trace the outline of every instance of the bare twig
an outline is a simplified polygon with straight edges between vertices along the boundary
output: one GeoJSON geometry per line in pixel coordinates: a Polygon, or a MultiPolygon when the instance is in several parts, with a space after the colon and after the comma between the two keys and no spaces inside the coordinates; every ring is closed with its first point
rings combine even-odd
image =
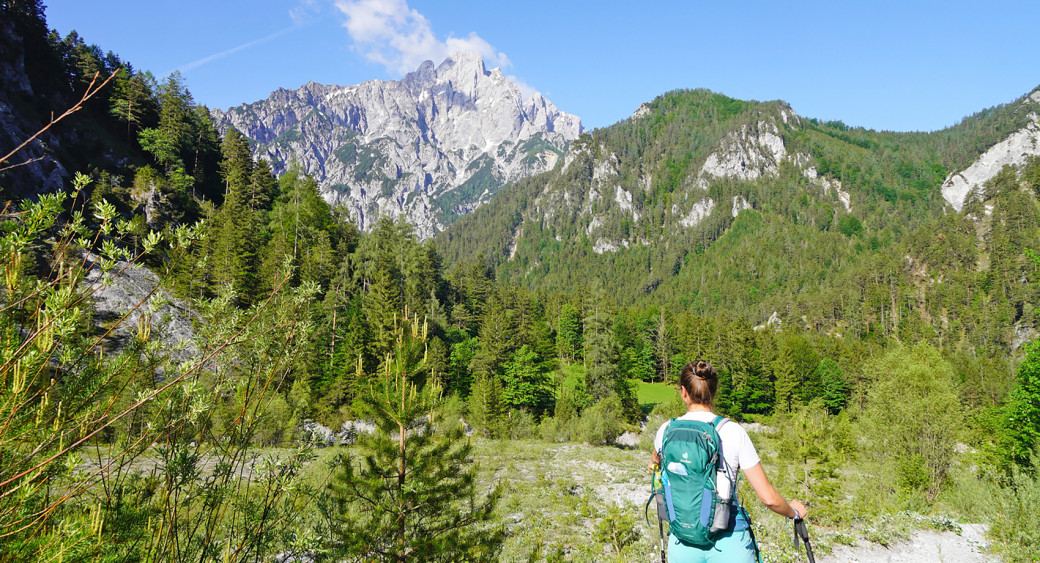
{"type": "MultiPolygon", "coordinates": [[[[100,72],[95,73],[83,96],[79,101],[57,117],[52,116],[50,122],[35,133],[21,144],[0,159],[0,163],[6,162],[10,158],[49,129],[51,127],[82,108],[85,103],[117,76],[121,69],[117,69],[106,79],[100,84],[96,85],[100,72]]],[[[21,163],[0,167],[1,172],[20,166],[25,165],[40,159],[31,159],[21,163]]]]}

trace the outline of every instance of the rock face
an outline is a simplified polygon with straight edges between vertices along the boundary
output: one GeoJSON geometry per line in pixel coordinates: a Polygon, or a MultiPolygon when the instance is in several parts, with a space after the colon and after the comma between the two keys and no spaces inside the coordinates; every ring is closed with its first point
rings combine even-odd
{"type": "Polygon", "coordinates": [[[86,288],[91,294],[98,321],[114,323],[127,314],[126,319],[119,324],[106,348],[122,349],[123,340],[132,337],[132,333],[141,327],[143,319],[162,340],[163,348],[174,362],[181,362],[197,357],[198,352],[194,342],[195,334],[191,321],[198,316],[182,301],[171,296],[164,290],[155,291],[160,282],[159,277],[146,267],[117,262],[111,272],[105,273],[99,265],[97,256],[89,253],[85,258],[89,266],[84,281],[86,288]]]}
{"type": "MultiPolygon", "coordinates": [[[[532,205],[534,222],[564,230],[566,223],[581,224],[581,234],[592,242],[592,251],[598,254],[614,252],[637,245],[650,245],[659,242],[639,236],[641,222],[662,221],[681,230],[696,228],[713,215],[726,212],[735,217],[743,210],[754,208],[752,195],[758,182],[779,177],[782,165],[790,165],[800,171],[820,198],[842,207],[847,214],[852,211],[851,194],[844,190],[840,181],[818,173],[811,155],[789,149],[785,138],[803,126],[802,119],[786,105],[773,105],[758,111],[756,119],[736,126],[707,148],[701,164],[693,166],[671,194],[671,203],[663,216],[650,213],[640,203],[653,188],[652,167],[645,169],[638,181],[622,177],[626,163],[601,144],[597,146],[579,140],[570,147],[557,174],[573,174],[578,167],[589,170],[589,182],[585,184],[548,181],[532,205]],[[720,181],[744,191],[719,202],[709,196],[709,188],[720,181]]],[[[642,104],[630,119],[639,120],[651,115],[650,104],[642,104]]],[[[521,237],[521,227],[514,232],[515,239],[521,237]]],[[[511,252],[515,254],[516,240],[511,252]]]]}
{"type": "MultiPolygon", "coordinates": [[[[1000,171],[1006,165],[1018,166],[1024,164],[1029,156],[1040,155],[1040,118],[1034,113],[1030,113],[1031,124],[1015,132],[989,149],[970,166],[963,171],[950,175],[942,185],[942,196],[955,210],[960,211],[969,192],[973,189],[981,186],[1000,171]]],[[[1023,103],[1033,102],[1040,105],[1040,91],[1035,91],[1023,103]]]]}
{"type": "MultiPolygon", "coordinates": [[[[0,86],[0,157],[32,136],[44,124],[33,124],[19,116],[13,98],[27,99],[34,95],[25,67],[25,55],[21,37],[12,21],[0,20],[0,35],[4,38],[0,43],[0,86]]],[[[13,196],[23,197],[60,190],[68,174],[64,167],[49,152],[47,148],[60,145],[61,140],[49,131],[30,143],[6,162],[2,163],[4,167],[13,167],[0,173],[0,191],[13,196]]]]}
{"type": "Polygon", "coordinates": [[[270,160],[276,173],[283,172],[294,162],[316,178],[327,202],[348,207],[359,227],[368,228],[384,213],[406,216],[423,238],[431,236],[459,217],[489,200],[496,190],[506,183],[553,168],[582,129],[579,117],[562,112],[540,94],[523,96],[519,87],[497,69],[487,70],[479,53],[458,52],[437,66],[428,61],[399,81],[372,81],[345,87],[310,83],[294,91],[279,89],[266,100],[212,113],[221,132],[232,126],[254,141],[255,155],[270,160]]]}
{"type": "MultiPolygon", "coordinates": [[[[708,188],[709,178],[731,178],[744,181],[753,181],[763,177],[774,177],[779,175],[779,164],[787,155],[785,144],[777,124],[773,121],[761,121],[753,126],[745,125],[738,130],[729,134],[718,149],[710,154],[700,170],[698,185],[704,189],[708,188]]],[[[784,112],[784,123],[789,119],[784,112]]]]}

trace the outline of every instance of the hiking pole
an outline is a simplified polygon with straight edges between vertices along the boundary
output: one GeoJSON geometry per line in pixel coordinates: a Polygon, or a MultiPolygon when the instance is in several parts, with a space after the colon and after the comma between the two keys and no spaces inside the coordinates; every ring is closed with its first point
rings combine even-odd
{"type": "Polygon", "coordinates": [[[794,544],[796,551],[799,546],[799,539],[804,542],[808,559],[810,563],[815,563],[815,562],[806,526],[803,519],[799,518],[794,520],[794,529],[795,531],[794,544]]]}
{"type": "Polygon", "coordinates": [[[667,563],[667,558],[666,554],[667,546],[665,536],[663,530],[663,519],[659,518],[658,522],[659,524],[659,532],[661,544],[661,563],[667,563]]]}
{"type": "Polygon", "coordinates": [[[658,516],[659,533],[661,544],[661,563],[667,563],[667,542],[663,527],[664,522],[667,517],[667,512],[664,500],[664,494],[658,489],[658,485],[661,479],[660,474],[660,465],[655,465],[652,479],[655,490],[653,497],[656,505],[658,516]]]}
{"type": "Polygon", "coordinates": [[[648,499],[645,508],[646,524],[650,525],[649,515],[648,513],[651,502],[655,504],[657,512],[659,532],[661,544],[661,563],[667,563],[667,557],[666,553],[667,545],[665,537],[663,525],[667,515],[662,488],[660,466],[656,463],[650,466],[651,474],[651,495],[648,499]]]}

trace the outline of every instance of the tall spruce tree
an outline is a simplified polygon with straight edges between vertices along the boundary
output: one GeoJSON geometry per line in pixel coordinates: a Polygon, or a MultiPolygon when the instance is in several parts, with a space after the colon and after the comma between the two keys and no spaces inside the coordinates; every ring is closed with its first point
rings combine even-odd
{"type": "Polygon", "coordinates": [[[596,402],[610,395],[623,390],[621,375],[618,370],[618,348],[613,329],[613,319],[607,303],[605,292],[601,289],[595,291],[586,305],[586,315],[584,320],[585,332],[585,341],[584,345],[586,374],[586,388],[596,402]]]}
{"type": "Polygon", "coordinates": [[[777,355],[772,364],[772,368],[775,382],[774,386],[775,394],[775,412],[789,413],[794,402],[798,383],[797,378],[797,366],[793,351],[785,340],[778,345],[777,355]]]}

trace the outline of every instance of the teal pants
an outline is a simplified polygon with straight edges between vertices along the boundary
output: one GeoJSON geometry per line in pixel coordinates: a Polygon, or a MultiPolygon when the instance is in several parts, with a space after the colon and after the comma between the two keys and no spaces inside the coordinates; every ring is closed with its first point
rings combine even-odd
{"type": "Polygon", "coordinates": [[[750,530],[743,530],[729,533],[719,537],[714,547],[703,549],[682,544],[671,533],[668,538],[668,544],[667,559],[669,563],[757,563],[757,559],[750,530]]]}

